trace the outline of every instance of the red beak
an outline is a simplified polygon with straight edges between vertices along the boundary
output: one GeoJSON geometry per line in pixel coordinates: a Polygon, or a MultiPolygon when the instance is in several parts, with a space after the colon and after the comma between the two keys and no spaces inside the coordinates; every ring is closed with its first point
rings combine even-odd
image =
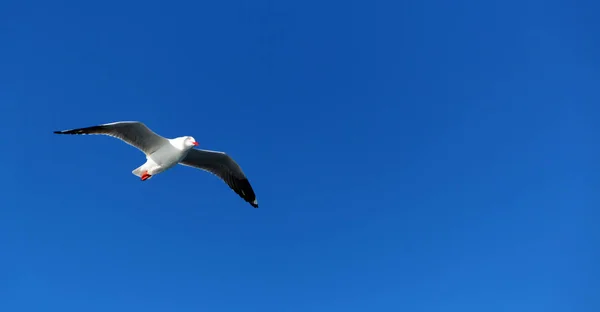
{"type": "Polygon", "coordinates": [[[194,147],[195,146],[198,146],[200,144],[197,142],[193,142],[194,147]]]}

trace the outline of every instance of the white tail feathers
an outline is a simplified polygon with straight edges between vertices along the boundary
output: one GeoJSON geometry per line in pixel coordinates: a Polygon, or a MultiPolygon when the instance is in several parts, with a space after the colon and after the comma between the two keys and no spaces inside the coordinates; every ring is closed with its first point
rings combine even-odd
{"type": "Polygon", "coordinates": [[[145,166],[143,165],[139,167],[132,171],[132,175],[133,174],[141,178],[142,174],[143,176],[144,171],[145,171],[143,167],[145,166]]]}
{"type": "Polygon", "coordinates": [[[147,171],[151,174],[157,173],[157,169],[159,169],[158,165],[153,161],[151,159],[147,159],[147,160],[144,164],[137,168],[132,171],[132,174],[136,175],[136,176],[141,178],[146,171],[147,171]]]}

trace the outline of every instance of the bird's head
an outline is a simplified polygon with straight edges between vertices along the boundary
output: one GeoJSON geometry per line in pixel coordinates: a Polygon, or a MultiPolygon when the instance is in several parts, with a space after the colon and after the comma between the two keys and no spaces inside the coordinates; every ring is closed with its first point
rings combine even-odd
{"type": "Polygon", "coordinates": [[[187,148],[191,148],[199,145],[197,141],[191,136],[185,136],[187,137],[183,137],[183,145],[187,148]]]}
{"type": "Polygon", "coordinates": [[[189,136],[182,136],[184,137],[179,137],[172,139],[169,140],[172,146],[182,151],[191,149],[192,148],[199,145],[193,137],[189,136]]]}

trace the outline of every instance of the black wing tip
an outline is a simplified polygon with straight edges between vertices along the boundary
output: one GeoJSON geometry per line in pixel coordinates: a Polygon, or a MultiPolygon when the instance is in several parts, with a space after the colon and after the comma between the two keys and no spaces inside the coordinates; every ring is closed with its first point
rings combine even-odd
{"type": "Polygon", "coordinates": [[[259,208],[258,204],[256,200],[256,196],[248,180],[249,179],[241,179],[237,185],[236,189],[236,193],[252,206],[254,208],[259,208]]]}
{"type": "Polygon", "coordinates": [[[81,134],[75,131],[77,130],[61,130],[59,131],[55,131],[52,133],[57,134],[81,134]]]}
{"type": "Polygon", "coordinates": [[[54,134],[83,134],[77,129],[73,130],[66,130],[58,131],[54,131],[54,134]]]}
{"type": "Polygon", "coordinates": [[[82,128],[79,128],[67,130],[58,131],[54,131],[55,134],[88,134],[97,131],[105,130],[107,128],[106,125],[97,125],[95,126],[86,127],[82,128]]]}

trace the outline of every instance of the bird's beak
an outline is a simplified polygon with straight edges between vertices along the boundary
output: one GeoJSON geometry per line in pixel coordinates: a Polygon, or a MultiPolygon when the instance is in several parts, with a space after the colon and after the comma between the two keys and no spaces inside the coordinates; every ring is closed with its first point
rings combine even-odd
{"type": "Polygon", "coordinates": [[[194,146],[198,146],[200,144],[198,142],[194,141],[193,144],[194,146]]]}

